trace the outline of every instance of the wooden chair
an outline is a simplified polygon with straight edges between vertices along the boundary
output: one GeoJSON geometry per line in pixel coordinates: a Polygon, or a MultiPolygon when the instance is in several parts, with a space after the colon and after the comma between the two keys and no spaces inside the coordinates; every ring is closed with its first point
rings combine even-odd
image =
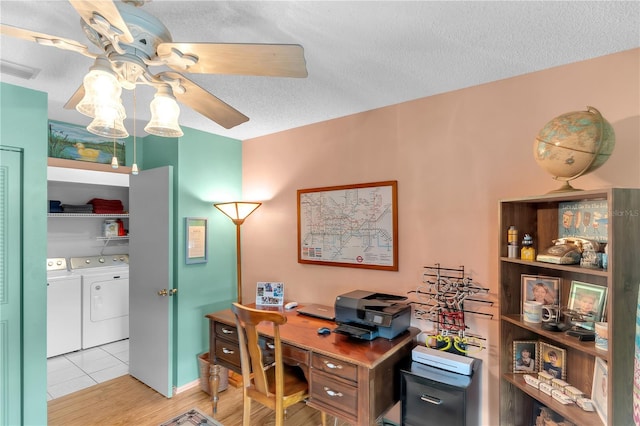
{"type": "MultiPolygon", "coordinates": [[[[235,315],[239,341],[243,382],[243,426],[250,426],[251,405],[252,399],[275,411],[276,426],[284,425],[285,408],[305,400],[308,396],[308,384],[300,368],[288,366],[283,363],[282,348],[279,331],[279,326],[287,322],[286,315],[276,311],[267,311],[249,308],[237,303],[233,303],[232,310],[235,315]],[[274,356],[275,360],[272,364],[264,365],[257,327],[260,322],[269,322],[273,324],[274,347],[274,356]]],[[[322,412],[322,425],[326,425],[326,414],[322,412]]]]}

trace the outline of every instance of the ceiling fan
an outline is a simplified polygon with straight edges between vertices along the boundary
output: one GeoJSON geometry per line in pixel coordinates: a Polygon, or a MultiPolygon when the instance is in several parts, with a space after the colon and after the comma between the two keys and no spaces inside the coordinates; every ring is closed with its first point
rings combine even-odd
{"type": "MultiPolygon", "coordinates": [[[[98,54],[90,52],[87,46],[74,40],[45,34],[0,23],[0,34],[20,38],[43,45],[76,52],[95,60],[92,69],[105,70],[115,76],[121,88],[132,90],[139,84],[154,86],[159,95],[173,97],[228,130],[250,119],[180,73],[223,74],[278,77],[304,77],[308,76],[302,46],[293,44],[190,43],[184,42],[173,42],[170,32],[161,21],[141,9],[145,0],[124,0],[120,3],[109,0],[68,0],[81,17],[81,25],[85,35],[100,50],[98,54]],[[149,69],[156,66],[166,66],[172,70],[154,73],[149,69]]],[[[64,106],[68,109],[76,108],[85,95],[85,85],[81,85],[64,106]]]]}

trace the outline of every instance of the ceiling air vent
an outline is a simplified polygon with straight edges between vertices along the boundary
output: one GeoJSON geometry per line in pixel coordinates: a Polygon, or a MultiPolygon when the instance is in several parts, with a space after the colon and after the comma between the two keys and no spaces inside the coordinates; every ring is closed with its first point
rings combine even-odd
{"type": "Polygon", "coordinates": [[[27,80],[35,78],[41,70],[23,65],[0,59],[0,73],[13,76],[27,80]]]}

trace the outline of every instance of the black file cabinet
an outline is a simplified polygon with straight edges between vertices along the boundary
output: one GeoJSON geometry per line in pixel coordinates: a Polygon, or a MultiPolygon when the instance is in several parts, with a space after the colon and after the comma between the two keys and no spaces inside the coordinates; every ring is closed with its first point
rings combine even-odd
{"type": "Polygon", "coordinates": [[[410,426],[438,425],[455,426],[471,426],[480,424],[480,360],[475,359],[472,375],[468,376],[443,370],[417,362],[412,362],[401,369],[401,426],[410,426]]]}

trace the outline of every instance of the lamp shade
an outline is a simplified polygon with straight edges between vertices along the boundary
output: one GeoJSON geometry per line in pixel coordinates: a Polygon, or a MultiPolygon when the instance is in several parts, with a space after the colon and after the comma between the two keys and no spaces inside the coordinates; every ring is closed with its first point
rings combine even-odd
{"type": "Polygon", "coordinates": [[[96,116],[91,123],[87,126],[87,130],[92,133],[101,136],[112,138],[125,138],[129,135],[124,126],[123,120],[124,118],[124,109],[121,103],[119,101],[118,104],[109,106],[103,105],[96,107],[96,116]]]}
{"type": "Polygon", "coordinates": [[[214,205],[217,209],[221,211],[233,221],[237,225],[242,224],[246,218],[263,203],[257,202],[229,202],[227,203],[219,203],[214,205]]]}
{"type": "MultiPolygon", "coordinates": [[[[115,74],[111,69],[109,62],[106,58],[99,57],[84,78],[83,85],[85,93],[83,98],[76,106],[76,110],[85,115],[90,117],[95,118],[99,106],[113,107],[118,104],[121,104],[120,98],[122,89],[115,74]]],[[[124,107],[121,112],[124,114],[124,107]]]]}
{"type": "Polygon", "coordinates": [[[183,133],[178,123],[178,119],[180,112],[179,107],[175,99],[169,86],[160,86],[150,104],[151,114],[151,119],[144,130],[148,133],[163,137],[181,137],[183,133]]]}

